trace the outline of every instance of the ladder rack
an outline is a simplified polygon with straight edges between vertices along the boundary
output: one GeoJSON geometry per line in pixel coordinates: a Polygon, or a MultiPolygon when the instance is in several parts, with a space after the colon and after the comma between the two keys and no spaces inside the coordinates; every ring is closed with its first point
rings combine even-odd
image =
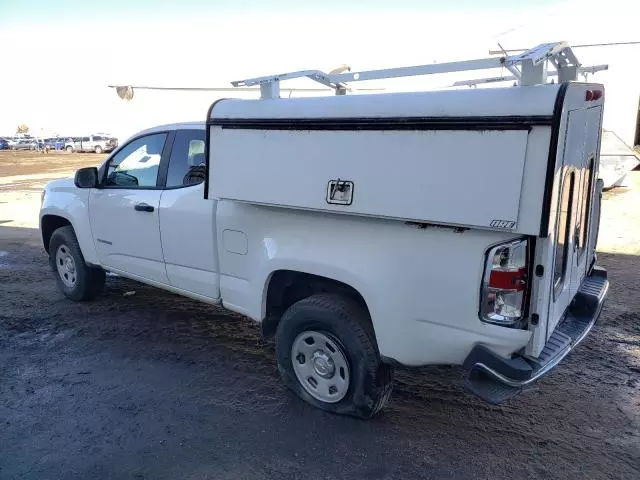
{"type": "MultiPolygon", "coordinates": [[[[480,84],[511,81],[517,80],[516,76],[500,76],[496,77],[492,77],[477,79],[456,81],[451,86],[467,86],[474,87],[480,84]]],[[[599,72],[599,71],[608,70],[608,65],[604,64],[602,65],[597,65],[586,67],[580,67],[576,70],[578,75],[583,75],[586,80],[587,75],[599,72]]],[[[551,77],[558,76],[558,72],[548,72],[546,76],[551,77]]]]}
{"type": "MultiPolygon", "coordinates": [[[[583,69],[566,41],[542,44],[517,55],[444,63],[345,73],[327,73],[317,70],[306,70],[260,77],[230,82],[235,87],[244,87],[259,86],[262,99],[280,98],[280,81],[306,77],[333,89],[337,95],[344,95],[349,89],[349,83],[360,81],[386,79],[467,71],[500,68],[506,68],[513,76],[470,81],[464,85],[471,85],[493,81],[515,80],[519,85],[533,85],[546,83],[547,77],[557,75],[559,82],[575,81],[579,73],[589,73],[589,69],[583,69]],[[556,70],[548,73],[549,62],[556,70]]],[[[606,65],[588,68],[606,69],[606,65]]]]}

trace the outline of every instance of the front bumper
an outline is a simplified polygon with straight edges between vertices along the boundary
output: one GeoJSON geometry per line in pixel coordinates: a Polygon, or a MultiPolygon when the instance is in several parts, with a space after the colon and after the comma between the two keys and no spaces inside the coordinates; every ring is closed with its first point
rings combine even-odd
{"type": "Polygon", "coordinates": [[[490,403],[502,403],[520,392],[522,388],[535,382],[555,368],[589,333],[599,318],[609,287],[606,269],[594,267],[589,276],[585,278],[564,318],[558,325],[549,339],[540,357],[535,358],[519,355],[507,360],[481,345],[476,345],[465,360],[464,366],[468,373],[466,384],[471,391],[490,403]]]}

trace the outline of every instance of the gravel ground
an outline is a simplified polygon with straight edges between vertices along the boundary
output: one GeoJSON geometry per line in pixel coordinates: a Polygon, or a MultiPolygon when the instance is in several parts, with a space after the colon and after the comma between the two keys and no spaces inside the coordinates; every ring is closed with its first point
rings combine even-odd
{"type": "MultiPolygon", "coordinates": [[[[581,346],[551,374],[529,390],[499,408],[482,402],[463,389],[461,370],[445,367],[399,371],[392,401],[381,415],[368,422],[328,415],[301,402],[281,385],[275,365],[273,344],[261,342],[258,326],[239,316],[116,277],[109,277],[104,294],[94,302],[80,304],[67,301],[57,290],[36,230],[0,226],[0,478],[52,479],[56,478],[315,479],[515,478],[604,479],[640,478],[640,301],[636,286],[640,264],[640,223],[636,222],[640,177],[635,174],[633,188],[607,193],[603,212],[600,263],[609,269],[612,288],[599,324],[581,346]],[[623,228],[631,232],[625,243],[616,232],[623,228]]],[[[0,203],[0,222],[7,210],[0,203]]]]}

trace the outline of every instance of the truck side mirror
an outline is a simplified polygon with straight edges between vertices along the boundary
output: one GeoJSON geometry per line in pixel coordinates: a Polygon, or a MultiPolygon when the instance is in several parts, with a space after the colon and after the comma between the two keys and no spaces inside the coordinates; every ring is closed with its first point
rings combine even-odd
{"type": "Polygon", "coordinates": [[[77,188],[97,188],[99,183],[98,178],[98,169],[95,167],[85,167],[87,168],[82,168],[76,171],[74,183],[77,188]]]}

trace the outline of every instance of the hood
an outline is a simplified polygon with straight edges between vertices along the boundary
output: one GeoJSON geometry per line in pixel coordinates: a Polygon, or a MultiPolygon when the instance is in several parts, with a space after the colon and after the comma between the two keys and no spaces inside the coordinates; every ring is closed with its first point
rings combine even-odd
{"type": "Polygon", "coordinates": [[[48,191],[65,191],[71,189],[76,189],[73,178],[67,178],[63,179],[54,180],[49,182],[45,185],[44,189],[48,191]]]}

